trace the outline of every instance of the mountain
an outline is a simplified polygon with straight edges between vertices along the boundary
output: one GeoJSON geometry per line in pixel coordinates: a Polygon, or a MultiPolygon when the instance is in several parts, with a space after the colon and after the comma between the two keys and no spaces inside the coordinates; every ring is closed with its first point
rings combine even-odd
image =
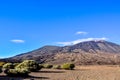
{"type": "MultiPolygon", "coordinates": [[[[120,53],[120,45],[114,44],[116,43],[108,42],[103,40],[100,40],[96,41],[89,41],[76,44],[76,45],[66,47],[69,48],[66,50],[73,52],[75,50],[81,50],[85,52],[92,52],[90,51],[97,53],[99,53],[99,50],[101,52],[114,53],[120,53]]],[[[64,47],[65,49],[67,48],[65,47],[64,47]]]]}
{"type": "Polygon", "coordinates": [[[32,59],[38,61],[40,63],[44,63],[59,64],[67,62],[72,62],[76,64],[119,64],[120,62],[120,45],[110,42],[101,40],[97,40],[99,41],[88,41],[79,43],[74,45],[61,47],[57,46],[45,46],[41,48],[25,53],[18,55],[16,55],[16,56],[5,59],[1,59],[1,61],[14,62],[18,62],[28,59],[32,59]]]}

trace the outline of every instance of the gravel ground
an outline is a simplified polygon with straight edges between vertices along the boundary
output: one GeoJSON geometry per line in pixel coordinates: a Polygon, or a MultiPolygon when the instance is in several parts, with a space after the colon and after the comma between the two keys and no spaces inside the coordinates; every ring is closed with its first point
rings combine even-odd
{"type": "Polygon", "coordinates": [[[0,74],[0,80],[120,80],[120,67],[116,65],[112,66],[114,65],[110,66],[112,65],[107,66],[109,65],[104,65],[100,66],[100,65],[98,66],[77,66],[75,70],[64,70],[48,69],[42,69],[42,70],[38,72],[34,72],[30,73],[30,76],[28,77],[8,77],[3,73],[0,74]]]}

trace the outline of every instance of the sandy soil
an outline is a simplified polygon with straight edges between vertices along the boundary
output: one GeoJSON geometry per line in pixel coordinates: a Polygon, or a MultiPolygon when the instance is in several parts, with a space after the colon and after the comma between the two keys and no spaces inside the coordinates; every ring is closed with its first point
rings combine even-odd
{"type": "Polygon", "coordinates": [[[41,71],[37,72],[32,72],[29,77],[25,78],[21,77],[5,77],[7,76],[3,73],[0,74],[0,80],[120,80],[120,67],[116,65],[112,66],[114,65],[104,65],[100,66],[101,65],[97,66],[77,66],[75,70],[64,70],[48,69],[42,69],[41,71]]]}

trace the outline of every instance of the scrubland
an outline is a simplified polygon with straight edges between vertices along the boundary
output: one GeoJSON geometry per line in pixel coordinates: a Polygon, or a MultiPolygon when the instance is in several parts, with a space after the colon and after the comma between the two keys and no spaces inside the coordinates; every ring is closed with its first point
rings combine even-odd
{"type": "Polygon", "coordinates": [[[40,71],[36,72],[34,72],[30,73],[28,77],[9,77],[5,75],[7,74],[1,73],[0,76],[0,80],[120,80],[120,69],[119,65],[91,65],[87,66],[76,66],[74,70],[68,70],[52,69],[41,69],[40,71]]]}

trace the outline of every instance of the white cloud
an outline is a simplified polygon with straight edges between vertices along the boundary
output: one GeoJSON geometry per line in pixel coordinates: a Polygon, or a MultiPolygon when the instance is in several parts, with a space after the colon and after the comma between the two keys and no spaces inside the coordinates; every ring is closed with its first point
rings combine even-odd
{"type": "Polygon", "coordinates": [[[102,38],[92,38],[80,39],[72,41],[66,42],[58,42],[56,43],[64,46],[69,45],[73,45],[81,42],[92,41],[98,41],[103,40],[107,40],[109,39],[104,37],[102,38]]]}
{"type": "Polygon", "coordinates": [[[82,35],[89,34],[87,33],[89,32],[79,31],[75,33],[77,34],[75,35],[81,35],[84,34],[82,35]]]}
{"type": "Polygon", "coordinates": [[[56,43],[64,46],[67,45],[72,45],[72,42],[58,42],[56,43]]]}
{"type": "Polygon", "coordinates": [[[24,43],[26,41],[18,39],[13,39],[15,40],[10,40],[11,42],[16,43],[24,43]]]}

